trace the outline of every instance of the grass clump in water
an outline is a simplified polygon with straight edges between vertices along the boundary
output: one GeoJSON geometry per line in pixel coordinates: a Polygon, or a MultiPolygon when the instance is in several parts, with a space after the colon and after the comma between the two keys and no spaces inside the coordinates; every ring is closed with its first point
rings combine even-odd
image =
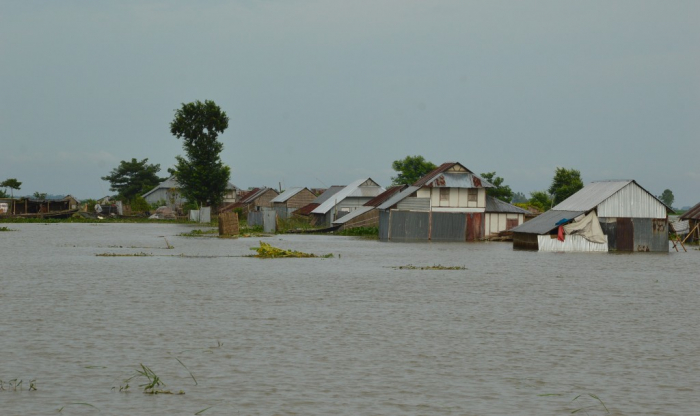
{"type": "Polygon", "coordinates": [[[441,265],[425,266],[415,266],[410,264],[405,266],[400,266],[392,267],[396,270],[465,270],[468,269],[464,266],[445,266],[441,265]]]}
{"type": "Polygon", "coordinates": [[[127,392],[130,387],[129,382],[132,380],[137,378],[144,379],[144,383],[139,385],[139,388],[142,388],[145,394],[186,394],[181,389],[178,393],[174,393],[169,390],[164,390],[160,387],[166,387],[166,385],[159,376],[152,371],[149,367],[141,363],[140,366],[142,368],[136,370],[136,374],[124,380],[125,385],[120,386],[119,391],[122,392],[127,392]]]}
{"type": "Polygon", "coordinates": [[[100,253],[96,254],[96,256],[107,257],[144,257],[153,256],[153,255],[149,253],[140,252],[138,253],[100,253]]]}
{"type": "Polygon", "coordinates": [[[218,235],[218,230],[216,229],[203,230],[199,229],[195,229],[187,233],[183,233],[179,234],[179,236],[188,237],[207,237],[214,236],[218,235]]]}
{"type": "Polygon", "coordinates": [[[332,258],[334,254],[328,254],[320,256],[319,255],[292,250],[287,250],[271,246],[270,244],[260,241],[260,247],[252,247],[251,250],[257,251],[257,255],[253,255],[252,257],[265,258],[319,258],[317,257],[326,258],[332,258]]]}
{"type": "Polygon", "coordinates": [[[0,227],[0,232],[4,232],[15,231],[17,230],[10,229],[7,227],[0,227]]]}

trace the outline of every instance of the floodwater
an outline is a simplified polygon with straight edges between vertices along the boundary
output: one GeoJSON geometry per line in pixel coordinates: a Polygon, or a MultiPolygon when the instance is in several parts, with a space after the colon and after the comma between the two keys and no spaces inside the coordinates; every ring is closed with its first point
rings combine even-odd
{"type": "Polygon", "coordinates": [[[583,408],[590,414],[649,415],[696,415],[700,413],[700,251],[663,254],[561,254],[513,251],[510,243],[387,243],[346,237],[283,235],[263,239],[274,246],[321,254],[334,253],[331,259],[258,259],[245,257],[261,238],[220,239],[180,237],[193,226],[149,224],[1,224],[17,231],[0,233],[0,409],[2,415],[261,415],[561,415],[583,408]],[[138,390],[145,379],[133,379],[126,393],[118,391],[143,363],[155,372],[172,392],[185,391],[184,395],[145,395],[138,390]],[[465,270],[405,270],[397,266],[465,266],[465,270]],[[96,253],[151,253],[149,257],[96,257],[96,253]],[[9,382],[16,379],[23,383],[15,392],[9,382]],[[37,390],[28,392],[31,379],[37,390]]]}

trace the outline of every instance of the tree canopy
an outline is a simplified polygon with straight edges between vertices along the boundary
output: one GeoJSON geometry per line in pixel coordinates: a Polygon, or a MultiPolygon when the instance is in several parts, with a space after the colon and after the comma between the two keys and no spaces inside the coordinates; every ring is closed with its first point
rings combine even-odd
{"type": "Polygon", "coordinates": [[[665,189],[661,195],[657,198],[660,200],[666,205],[671,208],[675,198],[672,191],[669,189],[665,189]]]}
{"type": "Polygon", "coordinates": [[[175,117],[170,126],[172,134],[178,139],[182,139],[185,156],[176,156],[177,162],[173,172],[180,186],[182,194],[188,201],[211,206],[217,206],[222,202],[230,176],[230,168],[221,161],[220,154],[223,149],[223,144],[217,140],[219,134],[223,133],[228,126],[229,118],[213,101],[206,100],[183,104],[175,113],[175,117]]]}
{"type": "Polygon", "coordinates": [[[157,176],[157,174],[160,170],[160,164],[148,164],[148,157],[140,161],[133,157],[130,161],[121,161],[118,167],[113,169],[110,174],[100,179],[110,182],[110,191],[118,192],[117,198],[130,202],[137,196],[140,196],[161,183],[164,179],[157,176]]]}
{"type": "Polygon", "coordinates": [[[0,183],[0,187],[9,188],[10,188],[11,192],[11,197],[14,198],[13,194],[13,190],[20,190],[21,188],[22,182],[20,182],[15,178],[10,178],[0,183]]]}
{"type": "Polygon", "coordinates": [[[528,201],[530,205],[536,208],[541,212],[545,212],[552,208],[552,200],[551,195],[544,191],[535,191],[530,193],[531,199],[528,201]]]}
{"type": "Polygon", "coordinates": [[[584,187],[579,171],[574,169],[569,169],[557,167],[551,185],[547,191],[552,195],[553,195],[554,205],[558,204],[577,192],[584,187]]]}
{"type": "Polygon", "coordinates": [[[505,202],[510,203],[513,197],[513,192],[509,185],[503,185],[504,180],[502,177],[496,176],[496,172],[482,173],[480,176],[495,186],[495,188],[487,188],[486,191],[487,195],[491,196],[505,202]]]}
{"type": "Polygon", "coordinates": [[[436,168],[437,166],[431,162],[425,160],[423,156],[408,156],[401,160],[397,160],[392,163],[392,168],[398,173],[397,176],[391,178],[392,180],[392,185],[411,185],[417,181],[422,177],[436,168]]]}

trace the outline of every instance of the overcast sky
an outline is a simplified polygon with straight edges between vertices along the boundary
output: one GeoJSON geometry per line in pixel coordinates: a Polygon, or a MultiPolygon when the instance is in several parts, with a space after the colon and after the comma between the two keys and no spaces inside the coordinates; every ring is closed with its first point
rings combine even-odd
{"type": "Polygon", "coordinates": [[[92,199],[110,194],[108,183],[100,180],[123,160],[147,158],[160,166],[164,177],[183,147],[168,131],[176,109],[184,102],[213,100],[230,116],[229,128],[220,138],[225,147],[221,157],[232,169],[231,181],[238,186],[318,187],[347,184],[364,176],[389,185],[392,160],[418,154],[437,164],[456,160],[476,173],[496,171],[513,190],[525,193],[548,188],[557,166],[580,170],[584,183],[609,179],[633,179],[656,196],[671,188],[678,207],[700,203],[700,1],[415,1],[411,0],[159,1],[64,1],[0,0],[0,180],[13,177],[23,182],[20,195],[37,191],[92,199]]]}

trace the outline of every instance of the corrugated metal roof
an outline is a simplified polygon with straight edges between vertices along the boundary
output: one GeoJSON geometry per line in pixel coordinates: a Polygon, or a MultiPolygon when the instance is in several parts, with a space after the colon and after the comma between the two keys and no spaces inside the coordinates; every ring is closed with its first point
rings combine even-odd
{"type": "MultiPolygon", "coordinates": [[[[642,187],[635,180],[618,180],[614,181],[606,181],[592,182],[553,208],[553,210],[576,210],[589,211],[594,208],[598,207],[620,191],[620,201],[616,202],[614,207],[604,206],[608,209],[614,209],[615,213],[619,211],[629,211],[632,207],[634,212],[626,212],[625,216],[635,217],[658,216],[663,216],[668,212],[673,212],[672,209],[664,204],[655,196],[642,187]],[[628,201],[636,201],[643,206],[631,207],[628,201]],[[658,211],[659,208],[663,212],[652,215],[653,211],[658,211]],[[660,204],[660,206],[652,206],[656,203],[660,204]]],[[[601,216],[611,215],[611,213],[605,213],[597,212],[601,216]]]]}
{"type": "Polygon", "coordinates": [[[319,204],[315,203],[312,202],[307,205],[296,210],[294,212],[295,215],[309,215],[313,210],[319,206],[319,204]]]}
{"type": "Polygon", "coordinates": [[[387,190],[363,205],[368,206],[376,207],[387,201],[389,198],[407,187],[407,185],[400,185],[398,186],[394,186],[387,189],[387,190]]]}
{"type": "Polygon", "coordinates": [[[307,188],[303,187],[294,187],[286,190],[281,194],[271,200],[271,203],[281,203],[285,202],[297,194],[307,188]]]}
{"type": "Polygon", "coordinates": [[[311,202],[319,205],[326,201],[332,196],[336,194],[338,192],[345,188],[345,186],[338,186],[336,185],[329,188],[315,199],[311,202]]]}
{"type": "Polygon", "coordinates": [[[362,206],[358,208],[339,218],[332,222],[333,225],[340,225],[344,224],[350,220],[370,211],[376,208],[372,206],[362,206]]]}
{"type": "Polygon", "coordinates": [[[380,186],[370,178],[364,178],[353,182],[335,194],[311,212],[315,214],[325,214],[331,210],[337,203],[349,197],[375,197],[386,190],[380,186]],[[374,185],[366,186],[360,186],[368,182],[374,185]],[[363,190],[358,190],[358,188],[366,188],[363,190]]]}
{"type": "Polygon", "coordinates": [[[395,194],[385,202],[378,206],[378,209],[382,210],[386,210],[397,204],[404,199],[408,197],[419,189],[420,189],[420,186],[410,186],[395,194]]]}
{"type": "Polygon", "coordinates": [[[420,186],[455,187],[462,188],[495,187],[492,184],[475,174],[463,165],[457,162],[446,162],[424,176],[413,184],[413,186],[420,186]],[[457,165],[466,171],[464,173],[446,172],[454,166],[457,165]]]}
{"type": "Polygon", "coordinates": [[[485,213],[512,213],[519,214],[528,215],[531,213],[526,210],[495,198],[487,195],[486,198],[486,202],[485,213]]]}
{"type": "Polygon", "coordinates": [[[557,205],[551,210],[575,210],[588,211],[594,208],[623,188],[633,182],[632,180],[624,180],[622,181],[608,181],[594,182],[589,184],[568,198],[557,205]]]}
{"type": "Polygon", "coordinates": [[[517,233],[542,234],[546,234],[557,227],[556,224],[563,219],[571,220],[585,213],[585,211],[550,210],[529,221],[511,229],[510,231],[517,233]]]}
{"type": "Polygon", "coordinates": [[[700,219],[700,203],[698,203],[682,215],[680,217],[681,220],[687,220],[691,219],[698,220],[700,219]]]}

